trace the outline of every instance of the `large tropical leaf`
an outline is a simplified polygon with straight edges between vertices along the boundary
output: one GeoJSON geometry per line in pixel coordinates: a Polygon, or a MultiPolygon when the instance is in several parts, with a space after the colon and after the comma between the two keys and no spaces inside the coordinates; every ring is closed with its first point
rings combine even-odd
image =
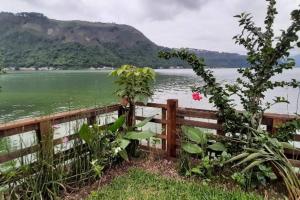
{"type": "Polygon", "coordinates": [[[108,131],[109,130],[113,133],[115,132],[122,127],[125,122],[125,116],[123,115],[119,117],[113,124],[108,127],[108,131]]]}
{"type": "Polygon", "coordinates": [[[200,169],[199,167],[195,167],[191,169],[191,172],[199,175],[203,175],[203,173],[200,169]]]}
{"type": "Polygon", "coordinates": [[[248,156],[250,154],[247,152],[243,152],[245,153],[242,153],[238,155],[233,157],[225,162],[225,164],[228,163],[233,162],[237,160],[239,160],[243,158],[248,156]]]}
{"type": "Polygon", "coordinates": [[[225,151],[227,150],[225,146],[223,146],[225,145],[219,142],[217,142],[213,144],[208,146],[208,148],[214,151],[222,151],[220,152],[225,151]]]}
{"type": "Polygon", "coordinates": [[[201,147],[200,147],[196,144],[187,143],[183,143],[182,145],[182,149],[187,152],[191,154],[201,154],[203,151],[201,147]]]}
{"type": "Polygon", "coordinates": [[[124,160],[129,161],[128,155],[126,150],[124,149],[118,152],[118,153],[124,160]]]}
{"type": "Polygon", "coordinates": [[[126,139],[120,138],[122,139],[118,139],[117,141],[121,149],[125,149],[130,143],[130,141],[126,139]]]}
{"type": "Polygon", "coordinates": [[[256,160],[254,161],[245,168],[242,170],[242,174],[243,173],[249,170],[254,167],[259,165],[265,162],[267,160],[256,160]]]}
{"type": "Polygon", "coordinates": [[[86,143],[90,144],[93,140],[94,139],[91,131],[89,127],[89,125],[85,124],[83,124],[80,129],[79,131],[79,135],[80,139],[84,140],[86,143]]]}
{"type": "Polygon", "coordinates": [[[259,156],[260,158],[263,154],[259,152],[255,152],[257,153],[253,153],[249,155],[237,164],[235,165],[240,165],[244,163],[258,158],[259,156]]]}
{"type": "Polygon", "coordinates": [[[207,134],[205,133],[201,130],[197,128],[186,126],[182,126],[182,130],[185,135],[190,140],[197,143],[198,144],[206,144],[207,142],[207,134]]]}
{"type": "Polygon", "coordinates": [[[134,131],[130,131],[132,132],[127,132],[124,136],[124,138],[132,140],[139,140],[148,139],[154,136],[156,134],[150,131],[144,131],[140,132],[134,131]]]}
{"type": "Polygon", "coordinates": [[[134,126],[137,128],[142,127],[152,120],[153,119],[155,115],[148,117],[143,120],[134,126]]]}

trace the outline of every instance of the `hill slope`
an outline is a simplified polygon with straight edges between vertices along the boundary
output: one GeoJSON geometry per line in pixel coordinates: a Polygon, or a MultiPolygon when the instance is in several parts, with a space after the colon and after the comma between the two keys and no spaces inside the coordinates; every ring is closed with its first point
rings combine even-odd
{"type": "MultiPolygon", "coordinates": [[[[142,34],[141,32],[130,26],[111,23],[90,22],[80,21],[61,21],[50,19],[39,13],[21,13],[15,14],[2,12],[0,15],[0,59],[1,65],[8,67],[41,67],[50,66],[67,69],[96,67],[101,66],[118,66],[122,64],[133,64],[141,66],[162,67],[166,67],[174,65],[186,65],[178,60],[174,60],[168,61],[160,59],[156,56],[159,50],[168,49],[155,44],[142,34]]],[[[207,65],[215,67],[225,67],[246,66],[245,56],[236,54],[228,54],[199,50],[194,51],[207,59],[207,65]]]]}

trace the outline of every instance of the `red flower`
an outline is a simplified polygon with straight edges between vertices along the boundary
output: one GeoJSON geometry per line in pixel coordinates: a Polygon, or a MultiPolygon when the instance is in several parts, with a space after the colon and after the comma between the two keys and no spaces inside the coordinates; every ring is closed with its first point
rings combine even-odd
{"type": "Polygon", "coordinates": [[[193,100],[199,101],[203,98],[201,94],[198,92],[193,92],[192,95],[193,100]]]}

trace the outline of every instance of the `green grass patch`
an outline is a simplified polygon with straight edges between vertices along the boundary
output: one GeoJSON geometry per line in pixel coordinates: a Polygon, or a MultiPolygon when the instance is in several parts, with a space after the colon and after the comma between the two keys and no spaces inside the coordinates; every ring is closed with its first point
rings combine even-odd
{"type": "Polygon", "coordinates": [[[232,200],[258,200],[263,198],[254,194],[250,193],[246,193],[238,189],[231,191],[227,191],[221,188],[217,188],[214,186],[205,185],[192,181],[168,179],[158,175],[149,173],[144,171],[140,169],[132,169],[125,175],[117,178],[113,180],[110,184],[103,187],[98,191],[93,192],[88,199],[89,200],[161,200],[171,200],[175,199],[186,200],[217,200],[221,199],[232,200]]]}

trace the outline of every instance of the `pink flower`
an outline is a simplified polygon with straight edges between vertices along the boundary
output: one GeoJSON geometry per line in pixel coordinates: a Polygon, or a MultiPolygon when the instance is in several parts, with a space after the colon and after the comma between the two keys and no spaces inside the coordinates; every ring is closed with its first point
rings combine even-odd
{"type": "Polygon", "coordinates": [[[193,100],[199,101],[203,98],[201,94],[198,92],[193,92],[192,95],[193,100]]]}
{"type": "Polygon", "coordinates": [[[62,141],[63,143],[67,143],[69,141],[68,137],[64,137],[62,141]]]}

